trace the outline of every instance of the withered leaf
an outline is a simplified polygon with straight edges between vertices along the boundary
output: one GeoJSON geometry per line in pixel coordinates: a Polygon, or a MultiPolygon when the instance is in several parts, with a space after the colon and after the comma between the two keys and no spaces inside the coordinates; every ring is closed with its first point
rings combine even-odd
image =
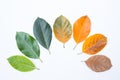
{"type": "Polygon", "coordinates": [[[95,34],[87,38],[83,44],[82,48],[82,52],[86,53],[87,54],[95,54],[102,50],[105,46],[107,43],[107,38],[102,34],[95,34]]]}
{"type": "Polygon", "coordinates": [[[53,30],[56,38],[57,39],[64,44],[71,38],[72,32],[72,26],[67,18],[61,15],[61,16],[58,17],[55,21],[53,26],[53,30]]]}
{"type": "Polygon", "coordinates": [[[96,55],[91,57],[86,61],[85,62],[90,69],[96,72],[102,72],[108,70],[112,67],[111,60],[107,57],[103,55],[96,55]]]}

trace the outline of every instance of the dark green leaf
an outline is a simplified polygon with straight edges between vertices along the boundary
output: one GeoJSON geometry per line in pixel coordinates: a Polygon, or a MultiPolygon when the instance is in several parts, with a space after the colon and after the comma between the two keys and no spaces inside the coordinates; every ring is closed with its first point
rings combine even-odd
{"type": "Polygon", "coordinates": [[[23,54],[30,58],[38,59],[40,55],[40,50],[39,46],[37,42],[33,37],[28,34],[24,32],[17,32],[16,35],[16,40],[18,48],[23,54]]]}
{"type": "Polygon", "coordinates": [[[49,50],[50,44],[51,44],[52,34],[52,30],[50,26],[45,20],[41,18],[37,18],[34,23],[33,31],[34,35],[40,44],[45,48],[49,50]]]}
{"type": "Polygon", "coordinates": [[[38,68],[35,67],[35,66],[30,60],[23,56],[15,55],[17,56],[12,56],[7,59],[11,66],[16,69],[20,71],[25,72],[31,71],[38,68]]]}

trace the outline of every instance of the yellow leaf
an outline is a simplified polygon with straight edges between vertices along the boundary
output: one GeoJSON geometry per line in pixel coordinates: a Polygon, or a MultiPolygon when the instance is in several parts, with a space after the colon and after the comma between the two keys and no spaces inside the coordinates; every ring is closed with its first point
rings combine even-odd
{"type": "Polygon", "coordinates": [[[86,39],[87,36],[89,35],[91,27],[91,22],[88,16],[86,15],[81,17],[74,23],[73,28],[73,37],[76,43],[76,45],[86,39]]]}
{"type": "Polygon", "coordinates": [[[71,38],[72,32],[72,27],[68,19],[65,17],[61,15],[61,16],[58,17],[55,21],[53,26],[53,30],[56,38],[61,42],[64,44],[71,38]]]}
{"type": "Polygon", "coordinates": [[[102,50],[105,46],[107,43],[107,38],[102,34],[95,34],[87,38],[83,44],[82,48],[82,52],[86,53],[87,54],[95,54],[102,50]]]}

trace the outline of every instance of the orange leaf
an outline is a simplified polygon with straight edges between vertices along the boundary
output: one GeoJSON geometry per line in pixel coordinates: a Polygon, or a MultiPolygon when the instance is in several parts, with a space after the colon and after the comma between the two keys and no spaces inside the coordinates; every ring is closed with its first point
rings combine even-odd
{"type": "Polygon", "coordinates": [[[73,28],[73,37],[76,43],[77,44],[83,41],[84,39],[85,41],[85,38],[89,35],[91,26],[91,22],[88,16],[86,15],[81,17],[74,23],[73,28]]]}
{"type": "Polygon", "coordinates": [[[95,34],[86,39],[84,43],[83,44],[82,48],[82,52],[89,54],[95,54],[102,50],[105,46],[107,43],[107,38],[102,34],[95,34]]]}
{"type": "Polygon", "coordinates": [[[102,72],[108,70],[112,67],[111,60],[107,57],[103,55],[96,55],[91,57],[86,61],[85,62],[90,69],[96,72],[102,72]]]}

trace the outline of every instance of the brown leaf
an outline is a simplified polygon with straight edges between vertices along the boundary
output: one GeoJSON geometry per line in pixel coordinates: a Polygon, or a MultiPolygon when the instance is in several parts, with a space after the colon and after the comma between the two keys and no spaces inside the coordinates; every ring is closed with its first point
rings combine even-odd
{"type": "Polygon", "coordinates": [[[107,38],[102,34],[95,34],[87,38],[83,44],[82,48],[82,52],[86,53],[87,54],[95,54],[102,50],[105,46],[107,43],[107,38]]]}
{"type": "Polygon", "coordinates": [[[102,72],[110,69],[112,66],[111,62],[109,58],[103,55],[96,55],[91,57],[86,61],[85,62],[90,69],[96,72],[102,72]]]}

